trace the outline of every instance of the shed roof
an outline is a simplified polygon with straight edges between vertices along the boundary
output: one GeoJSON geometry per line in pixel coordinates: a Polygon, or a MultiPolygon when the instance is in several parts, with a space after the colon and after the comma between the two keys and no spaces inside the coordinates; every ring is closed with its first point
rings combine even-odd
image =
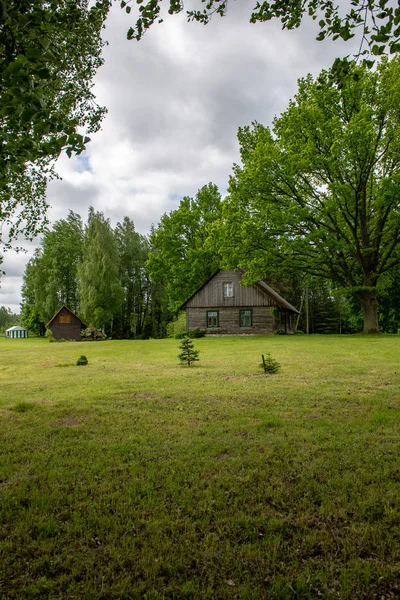
{"type": "Polygon", "coordinates": [[[19,325],[15,326],[14,326],[6,330],[7,332],[10,331],[27,331],[27,329],[21,326],[17,326],[19,325]]]}
{"type": "MultiPolygon", "coordinates": [[[[260,280],[260,281],[254,284],[261,292],[267,295],[274,300],[274,301],[279,308],[298,314],[300,314],[298,310],[281,296],[274,290],[264,281],[260,280]]],[[[184,309],[189,301],[215,277],[222,269],[219,269],[215,272],[180,306],[180,310],[184,309]]],[[[242,268],[238,268],[237,271],[243,275],[246,271],[242,268]]]]}
{"type": "Polygon", "coordinates": [[[61,311],[64,308],[78,319],[80,320],[82,324],[86,327],[88,327],[90,326],[77,315],[77,314],[64,304],[61,307],[50,320],[46,325],[46,328],[49,328],[50,325],[58,315],[61,311]]]}

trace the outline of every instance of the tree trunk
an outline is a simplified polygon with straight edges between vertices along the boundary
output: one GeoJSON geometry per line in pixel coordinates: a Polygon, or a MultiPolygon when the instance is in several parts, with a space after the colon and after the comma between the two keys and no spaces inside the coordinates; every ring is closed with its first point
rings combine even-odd
{"type": "Polygon", "coordinates": [[[362,308],[363,318],[363,333],[374,334],[379,333],[378,316],[378,303],[377,298],[376,291],[372,290],[366,290],[364,291],[359,291],[354,294],[356,298],[360,303],[362,308]]]}

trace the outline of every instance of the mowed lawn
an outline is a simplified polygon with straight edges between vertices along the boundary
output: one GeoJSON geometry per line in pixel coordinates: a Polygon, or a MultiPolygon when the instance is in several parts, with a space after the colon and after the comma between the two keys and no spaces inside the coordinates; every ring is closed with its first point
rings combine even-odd
{"type": "Polygon", "coordinates": [[[234,599],[387,599],[400,597],[400,336],[259,336],[194,340],[202,360],[189,369],[178,365],[179,340],[111,341],[92,343],[50,343],[43,339],[0,340],[0,514],[0,599],[5,599],[234,599]],[[269,352],[281,363],[281,372],[266,378],[259,368],[261,354],[269,352]],[[74,365],[81,353],[88,357],[88,366],[74,365]]]}

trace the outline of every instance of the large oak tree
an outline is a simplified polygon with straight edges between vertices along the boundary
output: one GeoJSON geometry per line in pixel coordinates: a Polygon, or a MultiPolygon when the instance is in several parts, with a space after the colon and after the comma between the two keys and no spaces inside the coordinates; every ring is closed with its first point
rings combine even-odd
{"type": "Polygon", "coordinates": [[[378,332],[377,309],[377,285],[382,275],[395,269],[400,263],[400,60],[382,61],[374,72],[363,66],[348,63],[347,74],[336,80],[332,71],[323,71],[315,81],[311,76],[299,81],[298,92],[286,111],[274,121],[272,129],[257,124],[238,130],[243,166],[236,166],[230,184],[230,195],[224,206],[223,251],[227,264],[246,267],[255,277],[297,270],[331,280],[358,300],[362,308],[365,332],[378,332]]]}

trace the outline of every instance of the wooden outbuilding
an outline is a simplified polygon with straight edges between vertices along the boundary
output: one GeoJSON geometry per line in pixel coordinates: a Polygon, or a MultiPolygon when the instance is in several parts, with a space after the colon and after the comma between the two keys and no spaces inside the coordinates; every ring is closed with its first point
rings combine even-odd
{"type": "Polygon", "coordinates": [[[204,330],[206,334],[271,334],[277,329],[282,329],[288,333],[293,333],[292,316],[299,314],[296,308],[291,305],[265,282],[261,281],[249,287],[245,287],[240,284],[245,270],[239,269],[234,271],[219,270],[191,295],[180,308],[186,311],[186,328],[188,332],[197,329],[204,330]]]}
{"type": "Polygon", "coordinates": [[[88,327],[88,324],[81,319],[70,309],[65,305],[63,305],[47,324],[45,328],[51,330],[53,337],[57,340],[65,339],[66,340],[72,340],[81,341],[81,330],[88,327]]]}

